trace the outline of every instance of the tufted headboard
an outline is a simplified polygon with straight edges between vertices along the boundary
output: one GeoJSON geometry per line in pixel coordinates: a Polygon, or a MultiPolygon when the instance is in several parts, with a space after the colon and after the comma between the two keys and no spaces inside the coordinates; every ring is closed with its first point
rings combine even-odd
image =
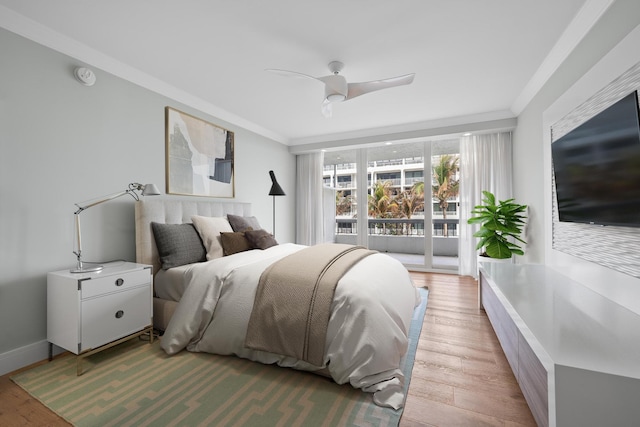
{"type": "Polygon", "coordinates": [[[136,201],[135,209],[136,262],[152,265],[154,274],[160,270],[159,257],[151,227],[151,222],[171,224],[191,223],[191,216],[196,215],[215,217],[224,217],[228,214],[247,216],[251,215],[251,203],[241,202],[199,201],[161,198],[155,197],[136,201]]]}

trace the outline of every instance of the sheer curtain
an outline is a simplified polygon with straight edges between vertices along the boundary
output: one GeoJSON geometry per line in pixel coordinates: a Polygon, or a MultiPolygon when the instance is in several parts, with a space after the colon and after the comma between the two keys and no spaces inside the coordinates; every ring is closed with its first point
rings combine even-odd
{"type": "Polygon", "coordinates": [[[512,155],[511,132],[503,132],[503,133],[480,135],[461,138],[460,149],[460,203],[459,236],[460,242],[459,251],[459,274],[477,277],[477,238],[472,236],[478,227],[467,224],[473,206],[481,204],[483,190],[493,192],[498,200],[512,198],[512,155]]]}
{"type": "Polygon", "coordinates": [[[297,178],[296,193],[296,243],[306,245],[314,245],[323,242],[324,237],[323,218],[323,152],[298,155],[296,159],[297,167],[296,174],[297,178]]]}

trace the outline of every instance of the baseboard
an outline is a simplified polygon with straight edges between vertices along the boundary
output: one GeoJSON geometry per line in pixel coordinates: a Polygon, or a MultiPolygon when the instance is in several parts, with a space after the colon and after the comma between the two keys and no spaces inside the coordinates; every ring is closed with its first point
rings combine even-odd
{"type": "MultiPolygon", "coordinates": [[[[37,342],[0,354],[0,375],[4,375],[16,370],[44,360],[48,358],[48,342],[44,340],[37,342]]],[[[54,356],[65,351],[54,345],[54,356]]]]}

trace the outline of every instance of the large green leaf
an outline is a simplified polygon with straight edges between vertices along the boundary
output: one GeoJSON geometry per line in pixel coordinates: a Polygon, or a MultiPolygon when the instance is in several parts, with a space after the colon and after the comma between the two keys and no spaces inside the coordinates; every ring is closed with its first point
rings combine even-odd
{"type": "Polygon", "coordinates": [[[486,246],[486,252],[491,258],[504,259],[512,257],[512,251],[507,244],[501,241],[497,240],[486,246]]]}

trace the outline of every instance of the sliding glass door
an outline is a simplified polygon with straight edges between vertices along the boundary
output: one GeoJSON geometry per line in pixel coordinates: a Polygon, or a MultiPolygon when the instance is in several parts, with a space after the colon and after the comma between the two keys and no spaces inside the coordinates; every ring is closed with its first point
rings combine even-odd
{"type": "Polygon", "coordinates": [[[327,152],[324,153],[324,169],[323,174],[324,186],[333,188],[335,192],[335,239],[336,243],[362,244],[358,236],[358,165],[357,167],[358,149],[327,152]]]}
{"type": "Polygon", "coordinates": [[[459,205],[457,195],[459,144],[457,139],[449,141],[424,141],[409,143],[388,143],[382,146],[327,152],[324,157],[324,185],[335,189],[335,202],[336,242],[358,244],[389,254],[411,268],[432,271],[443,271],[458,270],[457,210],[459,205]]]}
{"type": "Polygon", "coordinates": [[[432,254],[432,269],[447,271],[451,270],[458,271],[459,240],[458,236],[459,224],[459,208],[460,146],[459,139],[433,141],[430,145],[431,173],[431,206],[432,254]]]}
{"type": "Polygon", "coordinates": [[[429,232],[425,233],[425,198],[424,143],[390,144],[367,149],[367,174],[369,178],[368,205],[368,226],[369,248],[387,253],[405,264],[423,266],[431,261],[425,255],[425,239],[429,232]]]}

